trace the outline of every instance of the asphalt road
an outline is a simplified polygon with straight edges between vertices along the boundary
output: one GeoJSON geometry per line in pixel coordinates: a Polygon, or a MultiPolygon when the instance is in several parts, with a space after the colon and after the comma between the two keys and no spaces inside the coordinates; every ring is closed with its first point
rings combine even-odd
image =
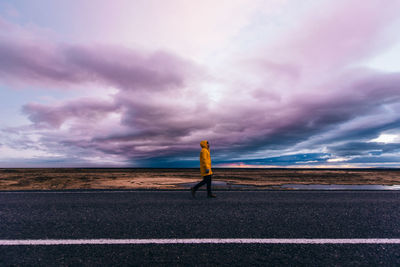
{"type": "MultiPolygon", "coordinates": [[[[193,200],[187,191],[83,191],[75,192],[0,192],[0,240],[41,239],[91,239],[108,238],[112,239],[197,238],[343,238],[400,238],[400,192],[390,191],[217,191],[217,199],[207,199],[204,191],[197,194],[197,199],[193,200]]],[[[36,245],[8,246],[0,245],[0,265],[45,265],[49,266],[70,265],[106,266],[133,265],[262,265],[266,266],[291,265],[331,266],[366,265],[400,266],[400,244],[162,244],[128,244],[124,245],[55,245],[50,246],[36,245]]]]}

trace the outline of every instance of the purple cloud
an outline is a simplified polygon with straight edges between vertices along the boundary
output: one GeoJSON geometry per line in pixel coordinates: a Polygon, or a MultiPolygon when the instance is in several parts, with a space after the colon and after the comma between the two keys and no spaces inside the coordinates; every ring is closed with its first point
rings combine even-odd
{"type": "Polygon", "coordinates": [[[185,76],[190,74],[194,69],[190,63],[170,54],[162,52],[156,52],[148,55],[124,48],[108,47],[104,48],[94,47],[90,48],[62,45],[54,47],[45,43],[16,42],[1,40],[0,45],[0,77],[7,80],[23,82],[35,82],[39,84],[70,85],[92,82],[113,86],[126,90],[131,89],[145,89],[160,90],[183,86],[185,76]]]}
{"type": "Polygon", "coordinates": [[[117,111],[118,107],[112,102],[101,101],[94,99],[81,99],[65,103],[59,106],[51,106],[34,103],[27,104],[23,107],[23,111],[34,124],[39,127],[44,127],[59,128],[64,122],[70,118],[77,118],[88,122],[93,121],[95,122],[103,118],[108,113],[117,111]]]}
{"type": "MultiPolygon", "coordinates": [[[[366,150],[379,145],[363,146],[356,142],[365,142],[377,136],[382,130],[400,127],[396,118],[387,119],[388,109],[395,109],[400,103],[400,73],[389,74],[357,67],[357,63],[370,57],[389,45],[392,38],[385,33],[385,27],[395,19],[397,2],[392,1],[379,12],[375,10],[382,5],[377,1],[363,2],[354,0],[345,3],[335,3],[321,15],[316,12],[288,36],[284,36],[273,45],[266,44],[262,49],[236,61],[246,64],[227,67],[228,79],[215,79],[227,73],[213,73],[211,81],[218,86],[208,88],[206,69],[175,55],[161,51],[150,53],[119,47],[40,43],[20,40],[0,40],[0,77],[4,82],[18,80],[23,83],[34,82],[41,85],[66,86],[84,86],[89,83],[93,85],[118,88],[108,101],[94,98],[81,98],[54,105],[27,103],[22,110],[41,135],[40,141],[52,151],[63,151],[69,155],[111,155],[135,162],[179,161],[186,157],[196,160],[199,140],[210,139],[217,161],[226,162],[247,157],[261,157],[259,153],[295,153],[297,149],[320,151],[324,148],[326,153],[340,156],[351,154],[338,152],[340,148],[357,148],[365,156],[366,150]],[[364,119],[370,123],[361,124],[359,119],[364,119]],[[213,99],[213,93],[219,94],[219,98],[213,99]]],[[[393,147],[384,151],[393,151],[397,146],[393,147]]]]}

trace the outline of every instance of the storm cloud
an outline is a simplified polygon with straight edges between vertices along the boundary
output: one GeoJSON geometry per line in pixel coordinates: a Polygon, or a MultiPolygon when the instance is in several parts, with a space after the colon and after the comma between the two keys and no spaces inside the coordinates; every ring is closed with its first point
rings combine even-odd
{"type": "Polygon", "coordinates": [[[399,113],[400,105],[400,73],[388,73],[361,66],[357,64],[379,53],[396,41],[386,29],[398,19],[394,8],[399,6],[398,1],[389,1],[384,8],[379,1],[352,1],[333,3],[320,15],[318,8],[309,13],[302,23],[270,43],[266,43],[248,53],[232,56],[232,61],[219,63],[219,68],[210,68],[204,63],[195,62],[167,50],[149,51],[118,46],[63,43],[39,39],[0,36],[0,78],[3,83],[22,86],[31,83],[38,86],[59,87],[68,90],[81,90],[86,87],[101,87],[114,89],[107,97],[80,97],[48,103],[28,102],[21,109],[31,125],[14,130],[20,134],[38,135],[36,142],[50,151],[68,158],[108,158],[129,166],[196,166],[200,140],[207,139],[211,142],[215,163],[225,167],[240,164],[281,166],[350,163],[377,162],[399,151],[399,143],[387,144],[371,141],[385,131],[400,129],[399,113]]]}

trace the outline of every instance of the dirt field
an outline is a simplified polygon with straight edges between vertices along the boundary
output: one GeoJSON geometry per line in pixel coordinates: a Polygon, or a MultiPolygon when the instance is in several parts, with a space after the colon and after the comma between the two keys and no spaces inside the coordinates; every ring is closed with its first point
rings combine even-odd
{"type": "MultiPolygon", "coordinates": [[[[200,181],[199,169],[91,169],[61,168],[49,169],[0,169],[0,190],[26,190],[49,189],[174,189],[185,188],[182,184],[200,181]]],[[[214,169],[213,180],[222,181],[235,185],[251,185],[260,188],[270,188],[274,186],[286,184],[363,184],[400,185],[400,170],[344,169],[339,170],[317,169],[214,169]]]]}

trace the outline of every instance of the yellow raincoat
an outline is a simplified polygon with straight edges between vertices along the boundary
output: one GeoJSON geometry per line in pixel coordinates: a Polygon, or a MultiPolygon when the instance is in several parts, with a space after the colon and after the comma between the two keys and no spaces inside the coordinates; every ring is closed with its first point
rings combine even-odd
{"type": "Polygon", "coordinates": [[[200,142],[200,146],[202,147],[200,154],[200,168],[201,176],[205,176],[210,175],[212,174],[211,165],[211,160],[210,153],[208,147],[208,141],[206,140],[204,140],[200,142]],[[207,174],[206,171],[208,168],[209,172],[207,174]]]}

